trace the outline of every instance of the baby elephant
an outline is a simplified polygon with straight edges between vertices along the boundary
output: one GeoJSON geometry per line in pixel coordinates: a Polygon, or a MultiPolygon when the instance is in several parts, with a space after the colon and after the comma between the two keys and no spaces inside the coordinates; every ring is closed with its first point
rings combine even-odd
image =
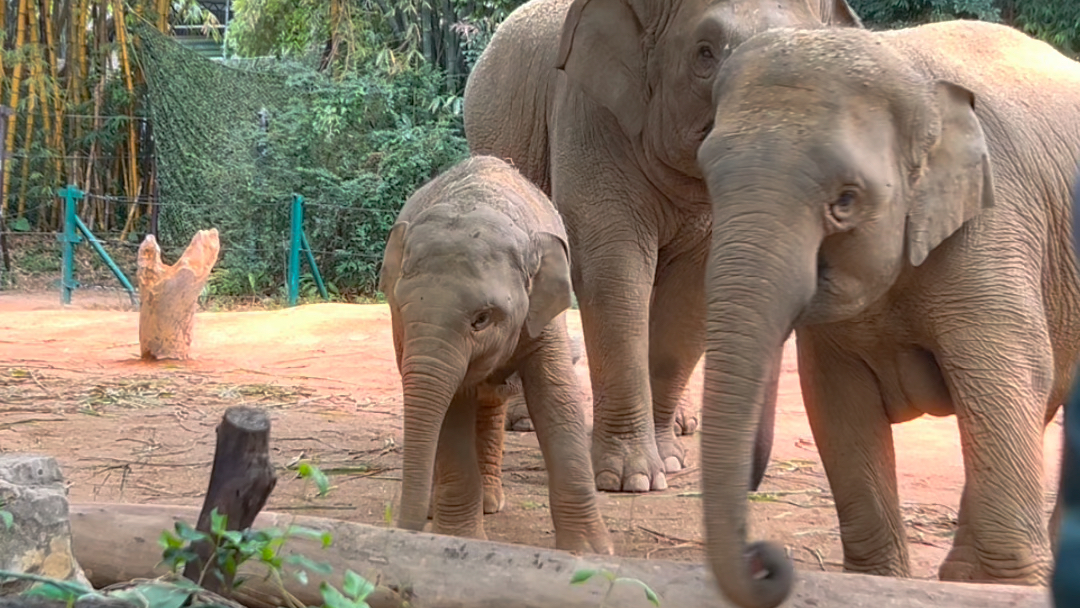
{"type": "Polygon", "coordinates": [[[515,372],[519,375],[549,475],[549,500],[559,549],[612,554],[612,543],[598,511],[583,406],[574,372],[563,312],[570,306],[571,294],[568,248],[561,219],[546,196],[506,163],[491,157],[476,156],[459,164],[418,190],[405,204],[387,242],[379,285],[390,305],[394,341],[404,394],[404,443],[403,486],[397,526],[420,531],[426,522],[434,477],[433,532],[483,539],[484,481],[495,475],[489,490],[498,490],[498,471],[480,470],[501,459],[502,420],[510,390],[505,381],[515,372]]]}

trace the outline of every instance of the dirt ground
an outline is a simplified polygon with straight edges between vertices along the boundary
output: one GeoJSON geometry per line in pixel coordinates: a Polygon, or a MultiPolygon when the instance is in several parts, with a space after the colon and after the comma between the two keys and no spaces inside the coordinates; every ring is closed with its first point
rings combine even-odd
{"type": "MultiPolygon", "coordinates": [[[[70,482],[70,500],[199,505],[208,480],[217,424],[225,408],[243,403],[264,407],[272,414],[272,449],[280,480],[267,508],[385,526],[400,490],[402,400],[390,333],[388,309],[383,305],[315,304],[274,311],[199,313],[192,361],[149,365],[138,360],[138,318],[124,294],[78,291],[73,305],[62,311],[57,293],[0,293],[0,452],[38,452],[58,457],[70,482]],[[332,476],[333,490],[322,499],[290,469],[301,458],[311,459],[332,476]]],[[[760,492],[751,496],[751,536],[783,542],[800,569],[839,571],[842,555],[834,507],[801,402],[793,343],[788,343],[781,382],[773,459],[760,492]]],[[[915,576],[933,579],[954,535],[963,471],[955,419],[926,417],[894,427],[901,495],[915,576]]],[[[641,495],[600,494],[600,505],[620,555],[679,560],[703,560],[697,436],[682,439],[689,452],[689,469],[669,477],[669,490],[641,495]]],[[[546,504],[546,479],[534,434],[508,433],[504,470],[507,504],[503,512],[485,518],[490,539],[552,548],[555,539],[546,504]]],[[[1052,509],[1060,453],[1060,416],[1046,437],[1046,510],[1052,509]]],[[[692,403],[701,403],[701,368],[691,382],[692,403]]],[[[586,361],[582,358],[577,367],[588,400],[586,361]]],[[[580,318],[571,310],[570,331],[580,332],[580,318]]]]}

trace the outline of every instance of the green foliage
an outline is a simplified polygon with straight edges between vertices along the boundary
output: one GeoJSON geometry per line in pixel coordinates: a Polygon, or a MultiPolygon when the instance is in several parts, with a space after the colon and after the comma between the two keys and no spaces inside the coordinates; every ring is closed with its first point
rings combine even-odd
{"type": "Polygon", "coordinates": [[[994,22],[1001,22],[1018,28],[1033,36],[1050,43],[1063,52],[1074,57],[1080,56],[1080,3],[1073,0],[848,0],[852,7],[868,26],[880,29],[889,29],[951,19],[975,19],[994,22]]]}
{"type": "Polygon", "coordinates": [[[581,585],[585,583],[596,576],[600,576],[608,581],[608,589],[601,603],[601,608],[607,605],[608,600],[616,584],[621,583],[634,584],[640,586],[644,591],[646,598],[650,603],[658,608],[661,606],[660,600],[657,594],[645,583],[637,578],[619,577],[614,573],[607,570],[584,569],[575,571],[571,576],[570,585],[581,585]]]}
{"type": "MultiPolygon", "coordinates": [[[[211,564],[217,566],[216,575],[223,580],[232,580],[234,589],[244,582],[235,578],[241,565],[250,561],[263,564],[288,602],[299,605],[285,590],[282,576],[285,566],[292,566],[291,573],[303,586],[308,584],[309,572],[325,576],[332,574],[332,568],[328,563],[315,561],[298,553],[283,555],[283,548],[288,539],[298,537],[318,541],[324,549],[330,546],[333,540],[330,533],[294,525],[283,531],[277,528],[258,530],[247,529],[240,531],[228,529],[227,517],[215,508],[211,513],[211,531],[207,533],[196,530],[184,522],[175,522],[174,531],[164,530],[158,540],[163,550],[163,561],[175,576],[188,564],[199,558],[194,546],[200,542],[209,546],[211,559],[204,567],[198,581],[201,586],[211,564]]],[[[343,592],[322,581],[319,587],[324,601],[323,608],[370,608],[365,600],[375,589],[374,584],[350,570],[345,571],[343,592]]],[[[321,497],[331,489],[326,474],[317,467],[303,461],[297,469],[301,477],[316,484],[321,497]]]]}
{"type": "Polygon", "coordinates": [[[983,20],[995,22],[1000,21],[1001,16],[999,7],[995,5],[995,0],[849,0],[850,5],[868,26],[885,29],[910,26],[922,23],[962,18],[983,20]]]}
{"type": "Polygon", "coordinates": [[[1005,2],[1005,10],[1013,19],[1013,23],[1029,34],[1047,42],[1075,58],[1080,57],[1080,4],[1074,0],[1014,0],[1005,2]]]}
{"type": "Polygon", "coordinates": [[[301,62],[238,62],[227,65],[205,60],[149,29],[140,29],[141,55],[148,83],[158,157],[161,204],[160,239],[171,253],[179,253],[198,229],[218,227],[223,250],[208,287],[211,295],[276,295],[284,282],[289,226],[289,205],[293,192],[305,196],[305,230],[324,278],[342,295],[373,294],[386,237],[403,203],[420,185],[467,154],[459,117],[431,102],[438,98],[442,79],[436,70],[423,66],[391,74],[370,62],[363,68],[332,78],[301,62]]]}

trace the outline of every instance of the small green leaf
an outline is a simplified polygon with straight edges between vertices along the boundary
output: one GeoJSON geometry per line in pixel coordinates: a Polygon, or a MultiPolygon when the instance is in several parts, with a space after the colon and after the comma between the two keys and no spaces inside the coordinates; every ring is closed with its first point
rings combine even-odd
{"type": "Polygon", "coordinates": [[[333,569],[329,563],[323,562],[316,562],[305,556],[300,554],[293,554],[285,557],[285,563],[305,568],[313,572],[324,575],[328,575],[332,573],[333,569]]]}
{"type": "Polygon", "coordinates": [[[4,523],[4,528],[10,530],[14,525],[14,517],[9,511],[5,510],[0,510],[0,522],[4,523]]]}
{"type": "Polygon", "coordinates": [[[393,506],[391,502],[387,502],[385,506],[383,517],[384,521],[387,526],[391,526],[393,522],[393,506]]]}
{"type": "Polygon", "coordinates": [[[211,511],[211,531],[214,536],[221,536],[227,529],[227,515],[219,513],[216,507],[211,511]]]}
{"type": "Polygon", "coordinates": [[[363,577],[350,570],[346,570],[344,577],[344,582],[343,589],[344,593],[354,600],[363,600],[375,590],[375,585],[363,577]]]}
{"type": "Polygon", "coordinates": [[[302,462],[299,466],[298,471],[301,478],[309,479],[315,483],[318,490],[318,497],[326,496],[330,488],[329,478],[317,467],[307,462],[302,462]]]}
{"type": "Polygon", "coordinates": [[[346,598],[335,588],[324,581],[320,584],[320,593],[324,601],[325,608],[356,608],[356,604],[346,598]]]}
{"type": "Polygon", "coordinates": [[[587,569],[583,570],[579,570],[574,572],[569,583],[572,585],[579,585],[586,582],[598,573],[598,571],[593,569],[587,569]]]}
{"type": "Polygon", "coordinates": [[[210,539],[208,535],[191,527],[191,526],[184,522],[176,522],[175,527],[178,537],[184,541],[191,543],[210,539]]]}
{"type": "Polygon", "coordinates": [[[27,232],[31,230],[31,225],[29,221],[26,217],[20,217],[12,224],[11,229],[14,231],[23,232],[27,232]]]}
{"type": "Polygon", "coordinates": [[[655,592],[648,586],[644,584],[644,589],[646,597],[649,602],[655,606],[659,608],[661,604],[659,598],[655,592]]]}

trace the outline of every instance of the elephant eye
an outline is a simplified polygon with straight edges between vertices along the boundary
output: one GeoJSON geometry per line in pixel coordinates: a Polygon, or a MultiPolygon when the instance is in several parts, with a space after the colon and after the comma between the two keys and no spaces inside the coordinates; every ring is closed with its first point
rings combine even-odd
{"type": "Polygon", "coordinates": [[[485,309],[475,314],[471,323],[472,329],[475,331],[481,331],[491,324],[493,316],[491,311],[485,309]]]}
{"type": "Polygon", "coordinates": [[[717,62],[716,56],[711,45],[707,43],[702,43],[697,48],[694,68],[698,76],[705,77],[709,77],[717,62]]]}
{"type": "Polygon", "coordinates": [[[835,221],[843,223],[850,220],[855,211],[857,196],[857,192],[852,189],[845,189],[839,196],[830,206],[830,213],[835,221]]]}

